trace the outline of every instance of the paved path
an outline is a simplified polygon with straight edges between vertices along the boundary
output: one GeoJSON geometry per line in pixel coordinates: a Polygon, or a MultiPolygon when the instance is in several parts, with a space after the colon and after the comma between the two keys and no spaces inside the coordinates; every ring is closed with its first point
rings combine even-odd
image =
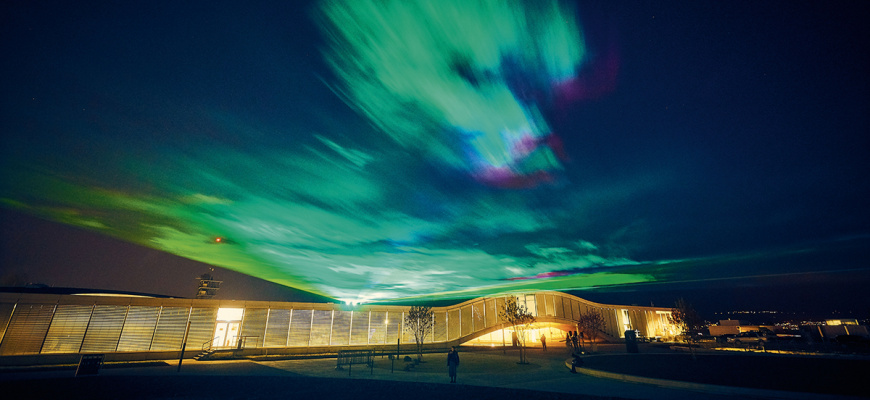
{"type": "MultiPolygon", "coordinates": [[[[555,349],[545,352],[539,349],[528,350],[528,364],[519,364],[518,350],[498,351],[478,351],[466,350],[460,352],[461,362],[458,374],[458,384],[449,384],[446,365],[446,354],[428,354],[424,356],[425,362],[408,371],[403,370],[405,362],[396,361],[392,372],[389,358],[377,358],[373,370],[361,365],[353,366],[352,370],[335,370],[335,358],[319,359],[262,361],[242,360],[199,362],[185,359],[180,372],[176,372],[177,360],[166,360],[167,365],[143,367],[105,368],[99,372],[101,377],[144,377],[171,380],[191,378],[195,381],[207,377],[282,377],[295,379],[324,378],[311,380],[312,384],[327,385],[331,382],[346,382],[345,380],[364,380],[367,387],[375,386],[377,381],[387,381],[444,385],[452,387],[448,391],[459,393],[479,392],[483,388],[524,389],[544,392],[626,399],[689,399],[778,398],[823,399],[831,396],[816,396],[784,392],[765,392],[732,394],[696,388],[676,388],[647,383],[636,383],[581,374],[572,374],[566,367],[567,352],[555,349]],[[467,386],[467,391],[455,390],[467,386]]],[[[75,372],[63,370],[15,373],[11,372],[0,375],[0,381],[23,379],[68,378],[75,372]]],[[[617,352],[625,347],[612,347],[601,350],[617,352]]],[[[385,389],[392,386],[383,382],[385,389]]],[[[258,398],[274,398],[267,395],[258,398]]]]}
{"type": "MultiPolygon", "coordinates": [[[[458,373],[458,383],[468,385],[518,389],[632,399],[666,399],[683,398],[727,399],[738,398],[828,399],[832,397],[795,393],[745,390],[738,394],[724,392],[699,385],[695,387],[670,387],[647,383],[636,383],[581,374],[573,374],[566,368],[567,352],[550,350],[545,353],[539,349],[531,349],[527,355],[529,364],[524,365],[518,364],[519,355],[517,350],[499,351],[464,351],[460,353],[461,361],[458,373]]],[[[356,366],[350,371],[335,371],[335,359],[266,361],[256,362],[261,366],[267,366],[296,374],[314,377],[387,380],[411,382],[444,383],[449,385],[446,363],[446,355],[430,354],[423,357],[427,361],[407,372],[403,370],[404,362],[396,362],[392,373],[389,359],[378,359],[372,371],[363,366],[356,366]]],[[[617,346],[603,351],[617,351],[625,346],[617,346]]]]}

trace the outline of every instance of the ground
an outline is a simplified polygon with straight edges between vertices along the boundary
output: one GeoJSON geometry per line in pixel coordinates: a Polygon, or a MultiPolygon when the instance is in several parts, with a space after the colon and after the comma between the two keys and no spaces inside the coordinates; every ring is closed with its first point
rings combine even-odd
{"type": "Polygon", "coordinates": [[[870,359],[840,355],[836,358],[781,356],[766,354],[700,353],[694,361],[690,354],[643,344],[638,354],[627,354],[624,345],[603,345],[596,354],[584,358],[584,367],[624,374],[754,389],[738,392],[674,385],[636,383],[571,373],[566,366],[567,351],[558,348],[529,350],[529,364],[520,364],[517,350],[460,348],[459,384],[448,383],[445,354],[425,354],[423,363],[405,372],[405,362],[378,356],[373,369],[362,366],[336,371],[334,359],[284,359],[276,358],[200,362],[185,360],[179,373],[176,360],[136,364],[107,364],[96,376],[74,377],[74,367],[0,369],[0,385],[5,393],[15,393],[28,398],[99,399],[269,399],[300,398],[357,399],[454,400],[462,398],[485,399],[651,399],[694,398],[717,399],[769,397],[829,399],[838,395],[868,397],[863,381],[870,369],[870,359]],[[776,390],[758,394],[756,389],[776,390]]]}
{"type": "Polygon", "coordinates": [[[758,354],[698,354],[694,360],[689,353],[670,354],[634,354],[593,356],[584,359],[584,367],[598,370],[645,377],[718,385],[774,390],[859,396],[870,395],[864,382],[870,369],[870,361],[866,358],[855,358],[841,357],[835,358],[758,354]]]}

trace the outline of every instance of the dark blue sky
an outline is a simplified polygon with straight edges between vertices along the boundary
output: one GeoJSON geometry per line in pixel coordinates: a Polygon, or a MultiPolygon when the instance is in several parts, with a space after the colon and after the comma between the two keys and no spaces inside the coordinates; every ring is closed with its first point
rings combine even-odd
{"type": "MultiPolygon", "coordinates": [[[[4,208],[343,300],[462,297],[523,288],[574,290],[599,287],[588,296],[618,296],[632,303],[663,302],[682,290],[704,302],[702,291],[824,293],[824,288],[849,287],[827,303],[832,308],[867,299],[856,294],[870,279],[866,259],[870,232],[868,165],[868,14],[858,1],[812,2],[579,2],[554,18],[531,1],[523,14],[528,23],[515,29],[536,44],[534,52],[486,29],[455,39],[436,9],[425,21],[409,24],[385,8],[367,40],[373,44],[398,31],[379,54],[356,42],[349,25],[363,30],[371,15],[348,6],[355,24],[341,23],[324,3],[148,2],[143,4],[12,1],[1,6],[3,175],[0,197],[4,208]],[[555,31],[576,16],[582,41],[541,42],[538,32],[555,31]],[[569,79],[545,60],[556,60],[581,47],[569,79]],[[519,121],[496,99],[501,87],[528,117],[519,121]],[[446,36],[422,37],[409,26],[421,25],[446,36]],[[500,48],[500,64],[493,66],[485,55],[492,46],[500,48]],[[215,236],[228,238],[225,247],[209,243],[215,236]],[[506,130],[490,135],[487,127],[501,124],[506,130]],[[462,109],[487,110],[464,118],[462,109]],[[412,39],[424,43],[402,50],[412,39]]],[[[462,5],[462,26],[494,26],[487,15],[462,5]]],[[[22,270],[19,257],[4,256],[4,270],[22,270]]],[[[119,258],[108,268],[145,267],[119,258]]],[[[6,255],[22,250],[4,243],[6,255]]],[[[54,286],[72,285],[56,277],[54,286]]]]}

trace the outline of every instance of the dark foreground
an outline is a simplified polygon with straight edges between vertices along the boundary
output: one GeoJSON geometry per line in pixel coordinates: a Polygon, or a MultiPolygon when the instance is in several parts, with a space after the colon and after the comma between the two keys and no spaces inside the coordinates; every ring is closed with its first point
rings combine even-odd
{"type": "Polygon", "coordinates": [[[373,368],[335,369],[335,359],[291,359],[233,360],[200,362],[186,361],[180,374],[173,360],[143,363],[114,363],[105,365],[98,375],[74,377],[74,366],[0,369],[0,394],[13,393],[15,398],[42,399],[272,399],[302,398],[310,400],[375,399],[432,400],[485,399],[662,399],[799,398],[826,399],[838,396],[870,397],[866,380],[870,373],[870,359],[842,356],[833,358],[721,352],[700,353],[694,361],[689,354],[653,346],[643,346],[639,354],[626,354],[624,346],[604,345],[594,356],[584,357],[584,367],[593,371],[604,371],[624,375],[622,380],[583,374],[571,374],[566,365],[567,353],[560,351],[545,352],[533,349],[528,352],[529,363],[519,365],[517,350],[486,351],[482,349],[462,348],[459,384],[449,384],[443,354],[426,354],[425,361],[408,371],[387,358],[377,357],[373,368]],[[655,382],[639,383],[629,376],[659,379],[655,382]]]}
{"type": "Polygon", "coordinates": [[[604,397],[490,387],[377,380],[272,376],[92,376],[75,378],[59,378],[43,380],[26,380],[3,382],[3,393],[17,393],[18,398],[43,399],[180,399],[189,400],[238,399],[286,399],[293,398],[313,400],[371,399],[434,400],[478,399],[504,400],[509,399],[537,400],[586,399],[618,399],[614,397],[604,397]]]}
{"type": "Polygon", "coordinates": [[[870,376],[870,359],[829,358],[751,354],[698,354],[694,360],[689,354],[633,354],[596,356],[586,358],[583,366],[591,369],[651,378],[715,385],[795,392],[870,397],[870,385],[867,380],[870,376]]]}

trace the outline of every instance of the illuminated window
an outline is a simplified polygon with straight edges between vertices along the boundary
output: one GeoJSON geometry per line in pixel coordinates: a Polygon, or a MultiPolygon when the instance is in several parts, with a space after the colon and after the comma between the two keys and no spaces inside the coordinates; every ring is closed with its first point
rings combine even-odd
{"type": "Polygon", "coordinates": [[[627,309],[622,309],[622,317],[623,331],[630,330],[631,328],[631,323],[630,319],[629,310],[627,309]]]}
{"type": "Polygon", "coordinates": [[[217,321],[240,321],[244,312],[244,308],[219,308],[217,315],[217,321]]]}

